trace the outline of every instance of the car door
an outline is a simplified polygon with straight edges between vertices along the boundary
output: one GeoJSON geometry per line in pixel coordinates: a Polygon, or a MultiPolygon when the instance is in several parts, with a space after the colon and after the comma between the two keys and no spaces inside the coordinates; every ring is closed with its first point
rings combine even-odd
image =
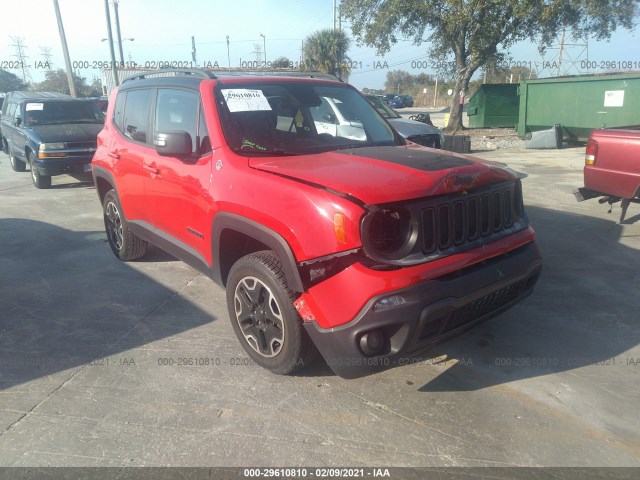
{"type": "Polygon", "coordinates": [[[187,131],[192,138],[192,153],[181,158],[156,154],[145,159],[146,188],[153,207],[152,219],[158,234],[176,247],[189,253],[202,258],[206,257],[207,245],[211,245],[210,221],[212,216],[210,209],[209,187],[211,172],[211,149],[199,93],[191,90],[172,88],[158,88],[153,119],[153,130],[154,136],[160,133],[187,131]]]}
{"type": "Polygon", "coordinates": [[[150,120],[154,89],[150,88],[140,88],[136,89],[122,90],[118,94],[114,108],[113,124],[120,134],[111,135],[111,141],[107,148],[107,154],[112,164],[112,169],[116,173],[119,198],[126,217],[129,222],[138,223],[143,227],[148,228],[150,224],[151,205],[146,191],[144,166],[146,157],[155,155],[155,151],[151,145],[150,120]]]}
{"type": "Polygon", "coordinates": [[[16,158],[22,161],[26,161],[25,147],[26,141],[26,135],[24,130],[25,126],[25,105],[27,105],[31,108],[35,108],[39,105],[41,109],[42,103],[29,102],[25,104],[18,104],[14,112],[10,131],[12,152],[16,158]]]}

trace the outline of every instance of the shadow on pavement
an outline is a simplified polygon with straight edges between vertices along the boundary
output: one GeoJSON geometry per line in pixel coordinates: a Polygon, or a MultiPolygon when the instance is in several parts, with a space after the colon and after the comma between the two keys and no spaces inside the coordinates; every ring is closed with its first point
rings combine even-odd
{"type": "Polygon", "coordinates": [[[421,387],[420,391],[429,392],[473,391],[509,382],[567,371],[594,364],[620,369],[640,361],[626,352],[640,344],[640,298],[637,294],[638,268],[640,264],[640,251],[620,243],[623,226],[616,224],[613,217],[611,221],[529,206],[527,210],[534,227],[545,264],[542,275],[532,296],[516,307],[449,342],[436,347],[430,358],[445,354],[451,366],[438,376],[421,387]]]}
{"type": "MultiPolygon", "coordinates": [[[[636,293],[640,252],[620,243],[623,226],[612,221],[530,206],[528,212],[536,232],[545,264],[541,278],[532,296],[516,307],[452,340],[437,346],[423,357],[428,364],[444,358],[448,369],[419,388],[423,392],[450,391],[471,391],[518,380],[561,372],[599,363],[625,362],[624,352],[637,346],[640,341],[638,318],[640,299],[636,293]]],[[[70,231],[47,223],[22,219],[0,219],[0,373],[0,388],[6,388],[98,360],[212,322],[216,318],[184,299],[168,323],[159,322],[152,316],[175,292],[131,266],[114,259],[102,231],[70,231]]],[[[296,375],[308,377],[333,375],[324,361],[320,361],[296,375]]],[[[154,248],[142,263],[155,268],[150,262],[168,262],[173,258],[154,248]]]]}
{"type": "MultiPolygon", "coordinates": [[[[117,354],[209,323],[217,319],[189,301],[180,299],[177,305],[165,307],[168,300],[176,296],[176,292],[127,264],[117,261],[111,252],[103,232],[67,230],[50,224],[31,220],[8,218],[0,221],[0,390],[96,361],[106,356],[117,354]],[[166,316],[170,321],[161,321],[154,315],[163,308],[172,309],[166,316]]],[[[184,276],[193,277],[192,272],[185,267],[184,276]]],[[[156,252],[156,257],[166,261],[164,254],[156,252]]]]}

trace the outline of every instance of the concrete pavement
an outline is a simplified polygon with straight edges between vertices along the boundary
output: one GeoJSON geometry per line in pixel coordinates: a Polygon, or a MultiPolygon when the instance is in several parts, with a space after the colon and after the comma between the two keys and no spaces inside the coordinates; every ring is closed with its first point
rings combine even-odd
{"type": "Polygon", "coordinates": [[[454,340],[438,346],[426,360],[352,381],[336,377],[323,362],[293,377],[275,376],[251,363],[236,339],[227,316],[224,291],[189,267],[156,249],[144,260],[125,264],[115,260],[106,241],[98,199],[92,184],[69,177],[54,177],[52,190],[36,190],[27,173],[11,172],[7,156],[0,153],[0,466],[640,466],[640,340],[638,282],[640,239],[640,206],[630,206],[630,225],[616,225],[619,206],[612,216],[596,201],[576,203],[570,191],[581,184],[582,148],[556,151],[483,152],[483,158],[501,161],[529,176],[524,181],[525,200],[546,264],[535,294],[517,307],[454,340]]]}

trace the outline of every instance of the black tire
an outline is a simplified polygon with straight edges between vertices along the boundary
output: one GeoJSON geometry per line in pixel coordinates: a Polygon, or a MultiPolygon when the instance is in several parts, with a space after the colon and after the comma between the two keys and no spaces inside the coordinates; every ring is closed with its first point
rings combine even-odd
{"type": "Polygon", "coordinates": [[[305,331],[302,321],[293,305],[296,295],[289,289],[279,260],[275,252],[267,250],[253,253],[243,257],[234,264],[229,273],[226,295],[229,314],[233,328],[243,348],[257,364],[277,374],[287,374],[311,364],[317,356],[317,349],[305,331]]]}
{"type": "Polygon", "coordinates": [[[148,243],[135,235],[129,229],[120,204],[116,194],[114,190],[110,190],[106,194],[103,201],[103,212],[105,228],[109,244],[114,255],[123,261],[128,261],[137,259],[142,257],[146,254],[148,247],[148,243]]]}
{"type": "Polygon", "coordinates": [[[31,175],[32,181],[35,187],[39,189],[47,189],[51,187],[51,176],[47,175],[41,175],[37,170],[37,168],[35,168],[33,154],[30,152],[27,157],[30,165],[31,175]]]}
{"type": "Polygon", "coordinates": [[[14,154],[9,151],[5,152],[8,154],[11,167],[13,171],[18,172],[22,172],[26,171],[26,163],[16,158],[14,154]]]}

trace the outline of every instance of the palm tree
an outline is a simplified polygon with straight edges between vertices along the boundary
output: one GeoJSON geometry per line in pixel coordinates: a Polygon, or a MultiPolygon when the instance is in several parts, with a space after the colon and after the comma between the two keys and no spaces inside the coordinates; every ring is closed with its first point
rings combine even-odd
{"type": "Polygon", "coordinates": [[[350,45],[351,41],[343,31],[330,29],[325,29],[314,32],[307,37],[304,44],[304,70],[309,70],[318,71],[335,75],[339,77],[348,76],[350,72],[349,64],[350,60],[346,53],[350,45]]]}

